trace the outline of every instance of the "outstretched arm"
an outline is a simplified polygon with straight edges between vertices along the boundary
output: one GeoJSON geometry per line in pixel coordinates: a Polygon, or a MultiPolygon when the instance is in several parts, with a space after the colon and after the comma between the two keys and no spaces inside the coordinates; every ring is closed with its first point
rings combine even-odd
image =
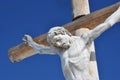
{"type": "Polygon", "coordinates": [[[25,35],[23,39],[23,41],[34,49],[36,53],[45,54],[55,54],[59,53],[59,50],[55,48],[50,46],[46,46],[38,44],[37,43],[33,41],[32,37],[29,35],[25,35]]]}
{"type": "Polygon", "coordinates": [[[99,25],[95,28],[89,31],[82,36],[87,36],[90,38],[87,40],[92,39],[93,40],[103,33],[105,31],[115,24],[115,23],[120,22],[120,6],[115,12],[104,21],[105,22],[99,25]]]}

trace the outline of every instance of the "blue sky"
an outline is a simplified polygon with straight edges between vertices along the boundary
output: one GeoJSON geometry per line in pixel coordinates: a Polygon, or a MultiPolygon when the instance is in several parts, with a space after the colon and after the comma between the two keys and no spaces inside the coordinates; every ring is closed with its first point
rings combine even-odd
{"type": "MultiPolygon", "coordinates": [[[[65,80],[61,69],[60,59],[59,56],[43,55],[36,55],[28,58],[18,63],[11,63],[8,57],[8,49],[22,42],[22,38],[24,34],[28,34],[32,36],[33,37],[35,37],[47,32],[50,28],[58,25],[62,25],[66,23],[71,22],[72,18],[71,7],[71,1],[69,0],[0,0],[0,47],[1,45],[0,52],[0,80],[65,80]]],[[[100,80],[120,80],[120,61],[120,23],[117,23],[110,29],[103,33],[100,37],[95,40],[96,52],[97,59],[99,72],[100,78],[100,80]]],[[[118,2],[120,0],[89,0],[90,4],[91,12],[95,11],[118,2]]]]}

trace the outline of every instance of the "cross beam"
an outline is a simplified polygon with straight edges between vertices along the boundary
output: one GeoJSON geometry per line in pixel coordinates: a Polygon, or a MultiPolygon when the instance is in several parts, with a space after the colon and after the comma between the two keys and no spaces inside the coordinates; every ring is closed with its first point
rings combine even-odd
{"type": "MultiPolygon", "coordinates": [[[[105,19],[110,16],[113,12],[117,10],[117,9],[120,5],[120,2],[117,3],[113,5],[102,9],[94,12],[88,15],[81,17],[74,21],[64,25],[62,26],[64,27],[69,31],[72,33],[74,33],[74,31],[82,27],[86,27],[90,29],[92,29],[101,23],[104,22],[105,19]]],[[[14,47],[10,48],[8,53],[9,57],[12,62],[18,62],[30,56],[35,55],[34,50],[23,42],[23,43],[20,44],[14,47]]],[[[34,37],[34,41],[40,44],[47,45],[48,45],[47,40],[46,42],[46,37],[47,33],[45,34],[44,34],[35,38],[34,37]]]]}

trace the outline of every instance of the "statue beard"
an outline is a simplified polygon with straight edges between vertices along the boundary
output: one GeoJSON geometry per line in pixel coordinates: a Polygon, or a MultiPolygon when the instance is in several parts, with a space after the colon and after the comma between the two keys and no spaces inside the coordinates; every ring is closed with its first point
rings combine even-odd
{"type": "Polygon", "coordinates": [[[70,46],[70,44],[68,43],[62,43],[58,45],[58,44],[53,45],[58,48],[64,49],[68,49],[70,46]]]}
{"type": "MultiPolygon", "coordinates": [[[[53,44],[51,45],[57,48],[64,49],[68,49],[70,47],[71,43],[71,41],[69,40],[66,41],[56,42],[51,43],[53,44]]],[[[53,41],[54,41],[54,40],[53,39],[53,41]]]]}

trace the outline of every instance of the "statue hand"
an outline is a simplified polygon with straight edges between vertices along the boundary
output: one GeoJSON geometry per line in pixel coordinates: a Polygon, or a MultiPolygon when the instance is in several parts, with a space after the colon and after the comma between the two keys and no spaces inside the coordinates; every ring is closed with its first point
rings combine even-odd
{"type": "Polygon", "coordinates": [[[22,40],[27,44],[32,47],[32,44],[33,40],[31,36],[26,34],[25,34],[22,40]]]}

